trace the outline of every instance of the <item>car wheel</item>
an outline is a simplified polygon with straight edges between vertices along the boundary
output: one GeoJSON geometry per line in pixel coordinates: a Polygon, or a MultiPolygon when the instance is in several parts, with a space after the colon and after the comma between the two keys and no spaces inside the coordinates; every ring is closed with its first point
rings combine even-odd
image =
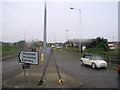
{"type": "Polygon", "coordinates": [[[96,64],[94,63],[93,62],[91,66],[94,70],[96,68],[96,64]]]}
{"type": "Polygon", "coordinates": [[[83,67],[84,64],[82,60],[80,60],[80,65],[82,65],[83,67]]]}
{"type": "Polygon", "coordinates": [[[107,68],[108,67],[104,67],[105,71],[107,68]]]}

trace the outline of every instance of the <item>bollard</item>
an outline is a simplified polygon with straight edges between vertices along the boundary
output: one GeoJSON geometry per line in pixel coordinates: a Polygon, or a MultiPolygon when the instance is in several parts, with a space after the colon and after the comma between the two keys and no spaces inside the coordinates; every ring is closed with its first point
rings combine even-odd
{"type": "Polygon", "coordinates": [[[58,83],[61,85],[63,84],[64,80],[63,79],[59,79],[58,83]]]}
{"type": "Polygon", "coordinates": [[[41,53],[41,59],[43,62],[44,57],[43,53],[42,55],[41,53]]]}

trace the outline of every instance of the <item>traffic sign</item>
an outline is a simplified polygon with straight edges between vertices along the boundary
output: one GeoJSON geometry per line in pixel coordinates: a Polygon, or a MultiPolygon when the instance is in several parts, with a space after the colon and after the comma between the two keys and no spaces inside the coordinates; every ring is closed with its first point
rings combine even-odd
{"type": "Polygon", "coordinates": [[[34,64],[38,64],[39,62],[38,58],[39,60],[39,55],[37,51],[21,51],[18,56],[19,57],[19,61],[22,63],[34,64]]]}
{"type": "Polygon", "coordinates": [[[24,69],[29,69],[29,64],[23,64],[21,68],[24,69]]]}

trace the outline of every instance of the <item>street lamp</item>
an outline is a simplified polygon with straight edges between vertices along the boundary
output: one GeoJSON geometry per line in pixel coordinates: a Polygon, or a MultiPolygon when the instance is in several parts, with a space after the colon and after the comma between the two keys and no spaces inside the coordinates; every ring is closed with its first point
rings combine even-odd
{"type": "Polygon", "coordinates": [[[66,39],[68,42],[68,30],[66,30],[66,39]]]}
{"type": "Polygon", "coordinates": [[[71,7],[70,9],[75,9],[71,7]]]}
{"type": "MultiPolygon", "coordinates": [[[[67,41],[65,42],[68,42],[68,30],[66,30],[66,39],[67,41]]],[[[68,45],[66,43],[66,49],[68,45]]]]}
{"type": "MultiPolygon", "coordinates": [[[[81,21],[81,9],[79,9],[71,7],[70,9],[74,10],[72,9],[77,10],[79,11],[79,16],[81,21]]],[[[79,50],[81,56],[81,38],[79,44],[79,50]]],[[[80,24],[81,26],[81,23],[80,24]]]]}

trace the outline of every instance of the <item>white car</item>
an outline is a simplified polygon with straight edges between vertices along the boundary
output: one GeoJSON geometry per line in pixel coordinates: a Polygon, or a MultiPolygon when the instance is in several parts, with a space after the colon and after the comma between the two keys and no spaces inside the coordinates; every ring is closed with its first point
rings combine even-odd
{"type": "Polygon", "coordinates": [[[103,60],[99,57],[95,55],[87,54],[85,54],[80,60],[80,64],[82,65],[87,64],[85,65],[90,65],[93,69],[98,68],[105,68],[106,70],[107,66],[107,62],[103,60]]]}

